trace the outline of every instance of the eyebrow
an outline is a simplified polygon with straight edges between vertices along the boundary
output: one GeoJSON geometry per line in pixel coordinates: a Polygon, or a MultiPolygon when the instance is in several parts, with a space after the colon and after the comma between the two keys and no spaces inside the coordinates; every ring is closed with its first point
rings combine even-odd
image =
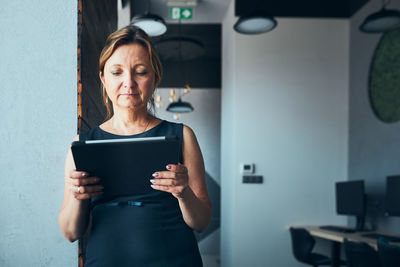
{"type": "MultiPolygon", "coordinates": [[[[123,67],[123,65],[121,64],[115,64],[111,65],[111,67],[123,67]]],[[[135,67],[138,66],[142,66],[146,67],[146,64],[142,63],[138,63],[140,64],[136,64],[135,67]]]]}

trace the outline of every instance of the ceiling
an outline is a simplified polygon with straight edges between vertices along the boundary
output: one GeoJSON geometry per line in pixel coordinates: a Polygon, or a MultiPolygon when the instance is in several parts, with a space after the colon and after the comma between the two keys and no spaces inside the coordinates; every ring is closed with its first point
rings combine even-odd
{"type": "Polygon", "coordinates": [[[235,15],[240,16],[252,14],[259,14],[261,15],[266,14],[278,17],[324,18],[349,18],[369,0],[305,0],[301,1],[297,0],[235,0],[235,15]]]}
{"type": "Polygon", "coordinates": [[[183,87],[187,80],[193,88],[221,88],[221,25],[231,1],[235,1],[235,16],[243,16],[251,14],[260,15],[268,14],[277,17],[322,18],[349,18],[369,0],[247,0],[198,0],[197,6],[193,7],[193,16],[191,20],[182,20],[180,28],[177,20],[170,19],[170,8],[167,4],[167,0],[123,0],[130,1],[131,17],[148,12],[162,16],[168,25],[168,30],[164,35],[153,39],[163,64],[165,72],[160,87],[183,87]],[[177,41],[177,37],[190,38],[195,40],[192,44],[177,41]],[[201,44],[201,49],[196,49],[196,42],[201,44]]]}
{"type": "MultiPolygon", "coordinates": [[[[235,16],[241,16],[253,13],[262,14],[268,14],[276,17],[327,18],[349,18],[369,0],[278,0],[198,0],[197,6],[193,8],[193,18],[190,20],[183,20],[182,24],[217,23],[221,23],[231,1],[235,1],[235,16]]],[[[170,8],[167,4],[167,0],[130,0],[132,14],[141,14],[147,12],[150,2],[150,12],[160,15],[165,19],[167,23],[175,23],[178,21],[170,19],[170,8]]]]}

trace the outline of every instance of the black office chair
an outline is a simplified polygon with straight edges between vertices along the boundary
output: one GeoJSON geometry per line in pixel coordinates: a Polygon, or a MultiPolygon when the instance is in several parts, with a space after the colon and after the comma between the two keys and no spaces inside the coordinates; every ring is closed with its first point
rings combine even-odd
{"type": "Polygon", "coordinates": [[[398,245],[389,244],[387,240],[382,238],[381,237],[378,241],[378,254],[380,259],[381,265],[381,267],[396,267],[400,266],[400,246],[398,245]]]}
{"type": "Polygon", "coordinates": [[[347,266],[352,267],[380,267],[379,257],[377,251],[365,242],[355,242],[344,239],[344,249],[347,260],[347,266]]]}
{"type": "Polygon", "coordinates": [[[312,253],[312,250],[315,244],[315,239],[310,235],[308,231],[302,228],[290,228],[290,232],[292,241],[292,247],[293,253],[296,259],[300,262],[305,263],[311,265],[315,267],[322,265],[330,265],[332,260],[328,257],[317,253],[312,253]]]}

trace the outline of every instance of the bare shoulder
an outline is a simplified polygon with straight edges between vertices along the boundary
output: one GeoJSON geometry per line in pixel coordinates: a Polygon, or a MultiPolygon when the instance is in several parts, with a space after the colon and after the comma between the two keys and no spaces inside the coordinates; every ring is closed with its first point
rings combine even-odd
{"type": "Polygon", "coordinates": [[[199,164],[200,162],[203,164],[202,154],[195,134],[194,132],[189,126],[183,125],[183,138],[182,142],[183,146],[183,155],[184,159],[190,159],[188,158],[199,160],[199,164]]]}
{"type": "Polygon", "coordinates": [[[183,125],[183,141],[182,139],[184,154],[186,153],[184,152],[192,152],[201,153],[200,147],[196,136],[194,132],[189,126],[183,125]]]}
{"type": "Polygon", "coordinates": [[[194,141],[198,142],[197,141],[194,131],[188,126],[186,125],[183,125],[183,139],[184,143],[186,141],[194,141]]]}

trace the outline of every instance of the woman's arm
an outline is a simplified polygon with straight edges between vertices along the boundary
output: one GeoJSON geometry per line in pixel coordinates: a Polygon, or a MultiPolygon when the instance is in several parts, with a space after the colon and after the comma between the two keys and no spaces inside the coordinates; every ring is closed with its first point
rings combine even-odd
{"type": "MultiPolygon", "coordinates": [[[[64,175],[65,176],[64,199],[58,218],[60,228],[66,239],[72,242],[82,237],[86,232],[89,220],[90,210],[90,198],[101,195],[102,193],[102,186],[98,185],[99,179],[96,177],[88,177],[87,172],[80,172],[75,170],[75,165],[71,150],[69,150],[66,159],[64,175]]],[[[74,140],[75,141],[79,140],[77,136],[74,140]]]]}
{"type": "Polygon", "coordinates": [[[163,172],[158,172],[153,175],[156,178],[151,180],[153,184],[152,187],[159,190],[170,192],[178,199],[181,211],[185,222],[193,229],[199,232],[203,231],[209,224],[211,217],[211,202],[207,190],[205,179],[205,171],[203,159],[200,148],[194,133],[189,127],[184,126],[183,131],[183,153],[184,165],[169,165],[169,171],[163,172]]]}

